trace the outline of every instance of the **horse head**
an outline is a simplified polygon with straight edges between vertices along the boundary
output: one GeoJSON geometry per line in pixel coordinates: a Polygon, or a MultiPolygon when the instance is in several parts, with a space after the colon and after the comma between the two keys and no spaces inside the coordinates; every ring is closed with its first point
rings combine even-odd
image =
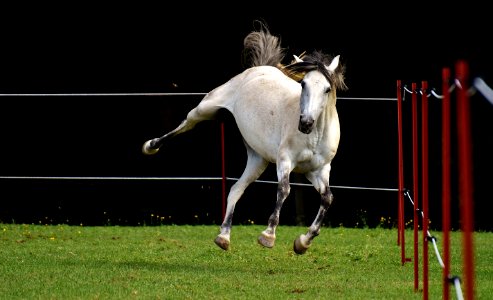
{"type": "Polygon", "coordinates": [[[307,134],[311,133],[317,120],[329,101],[330,96],[335,97],[335,91],[337,88],[337,83],[334,79],[339,63],[339,55],[333,58],[329,64],[327,65],[320,53],[311,57],[307,60],[303,60],[295,55],[295,65],[298,65],[297,69],[305,69],[305,74],[300,82],[302,89],[300,97],[300,117],[298,126],[298,130],[303,133],[307,134]]]}

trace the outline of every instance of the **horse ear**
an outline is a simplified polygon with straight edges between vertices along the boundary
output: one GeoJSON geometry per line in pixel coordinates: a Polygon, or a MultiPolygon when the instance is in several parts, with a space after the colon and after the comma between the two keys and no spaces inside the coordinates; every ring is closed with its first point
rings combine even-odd
{"type": "Polygon", "coordinates": [[[339,65],[339,61],[340,55],[337,55],[332,61],[329,66],[326,66],[327,70],[332,73],[333,73],[338,66],[339,65]]]}
{"type": "Polygon", "coordinates": [[[296,62],[297,63],[303,62],[303,60],[298,57],[299,56],[293,55],[296,62]]]}

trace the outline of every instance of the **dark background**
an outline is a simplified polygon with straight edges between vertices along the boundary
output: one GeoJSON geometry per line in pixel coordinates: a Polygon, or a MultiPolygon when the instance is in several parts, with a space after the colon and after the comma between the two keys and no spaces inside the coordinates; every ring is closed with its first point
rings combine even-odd
{"type": "MultiPolygon", "coordinates": [[[[491,87],[493,83],[491,35],[485,8],[472,2],[448,7],[431,7],[415,3],[386,7],[372,1],[372,5],[325,5],[261,8],[259,3],[241,3],[220,7],[176,3],[155,5],[35,5],[3,8],[1,20],[0,93],[71,93],[208,92],[243,70],[242,58],[243,38],[255,28],[255,20],[265,20],[273,34],[279,35],[288,55],[315,50],[340,56],[346,67],[347,92],[339,92],[339,97],[396,97],[396,81],[401,80],[406,87],[424,80],[441,95],[441,73],[444,66],[453,69],[459,59],[468,61],[472,78],[481,76],[491,87]]],[[[170,97],[0,97],[1,176],[100,176],[133,177],[163,176],[176,177],[221,176],[219,122],[202,123],[193,131],[177,137],[155,156],[143,156],[140,149],[143,142],[173,129],[200,100],[202,96],[178,96],[170,97]]],[[[0,222],[96,224],[221,223],[221,183],[209,181],[60,180],[23,180],[1,179],[0,222]]],[[[342,134],[339,151],[332,165],[331,181],[332,185],[397,188],[397,110],[396,101],[340,100],[338,104],[342,134]]],[[[487,213],[491,200],[490,190],[493,143],[491,139],[493,107],[479,94],[471,97],[473,139],[475,222],[477,229],[492,229],[487,213]]],[[[335,202],[326,219],[326,225],[376,226],[384,219],[387,225],[396,221],[397,197],[396,192],[357,190],[334,188],[335,202]]],[[[441,168],[440,101],[432,97],[430,104],[430,214],[433,227],[440,227],[441,168]]],[[[238,223],[265,223],[274,206],[276,188],[273,184],[258,183],[251,186],[237,206],[234,219],[238,223]]],[[[283,207],[280,223],[295,224],[304,219],[310,224],[319,204],[319,197],[313,188],[292,188],[292,194],[283,207]],[[304,213],[296,207],[296,196],[305,199],[304,213]]],[[[240,177],[247,156],[232,118],[226,114],[220,117],[226,124],[226,165],[228,177],[240,177]]],[[[404,104],[405,179],[407,188],[412,189],[411,131],[410,100],[404,104]]],[[[458,228],[457,166],[453,161],[453,227],[458,228]]],[[[273,165],[260,179],[276,180],[273,165]]],[[[412,217],[412,208],[406,199],[406,215],[412,217]]],[[[292,181],[303,181],[293,176],[292,181]]]]}

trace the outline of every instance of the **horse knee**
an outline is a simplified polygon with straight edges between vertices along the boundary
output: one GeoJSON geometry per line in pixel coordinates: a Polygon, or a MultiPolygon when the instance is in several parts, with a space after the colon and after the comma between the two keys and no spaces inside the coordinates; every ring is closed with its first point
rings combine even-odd
{"type": "Polygon", "coordinates": [[[331,206],[332,203],[334,198],[332,192],[330,190],[326,190],[328,191],[322,195],[322,205],[327,208],[331,206]]]}
{"type": "Polygon", "coordinates": [[[287,184],[280,184],[278,187],[277,193],[278,195],[278,199],[284,199],[289,195],[290,191],[290,187],[289,183],[287,184]]]}

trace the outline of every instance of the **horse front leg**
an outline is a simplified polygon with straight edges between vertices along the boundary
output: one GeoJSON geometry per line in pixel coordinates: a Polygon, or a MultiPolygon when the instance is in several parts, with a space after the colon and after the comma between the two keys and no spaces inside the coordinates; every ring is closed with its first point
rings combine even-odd
{"type": "Polygon", "coordinates": [[[300,254],[304,254],[311,245],[314,238],[319,235],[321,225],[328,209],[333,201],[333,196],[331,191],[328,185],[322,193],[321,191],[321,204],[318,212],[316,217],[306,233],[299,236],[294,242],[293,249],[295,253],[300,254]]]}
{"type": "Polygon", "coordinates": [[[261,234],[258,239],[259,244],[265,247],[272,248],[274,245],[276,237],[275,232],[277,227],[279,223],[280,212],[283,204],[290,192],[289,176],[289,172],[284,174],[279,182],[277,192],[277,198],[274,210],[269,218],[268,222],[268,226],[261,234]]]}

